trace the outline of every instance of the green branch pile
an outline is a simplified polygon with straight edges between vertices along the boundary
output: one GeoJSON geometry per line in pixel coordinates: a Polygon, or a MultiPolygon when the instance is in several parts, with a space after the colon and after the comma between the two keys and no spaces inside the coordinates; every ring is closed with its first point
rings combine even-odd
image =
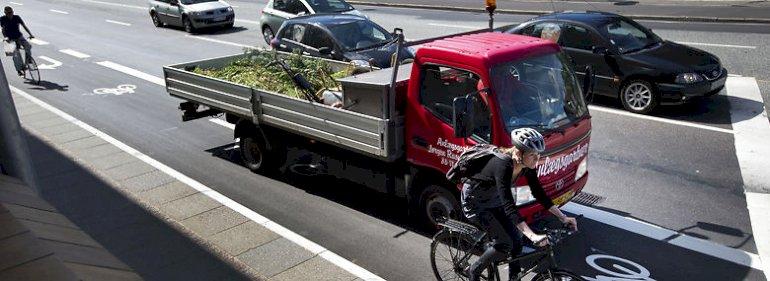
{"type": "MultiPolygon", "coordinates": [[[[212,77],[255,88],[283,94],[297,98],[305,99],[286,72],[277,64],[270,65],[275,59],[275,52],[271,52],[252,50],[247,50],[244,58],[232,62],[223,68],[213,69],[204,69],[197,67],[192,72],[202,75],[212,77]]],[[[329,64],[323,60],[307,58],[298,54],[294,54],[283,58],[293,71],[302,75],[313,85],[316,91],[324,89],[339,90],[340,85],[335,79],[351,76],[352,68],[333,73],[329,64]]]]}

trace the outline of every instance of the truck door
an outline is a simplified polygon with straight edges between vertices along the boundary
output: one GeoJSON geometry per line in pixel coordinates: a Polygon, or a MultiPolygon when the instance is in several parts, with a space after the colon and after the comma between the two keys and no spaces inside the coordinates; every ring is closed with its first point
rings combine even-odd
{"type": "Polygon", "coordinates": [[[410,106],[407,111],[407,158],[416,165],[428,167],[444,172],[456,161],[466,145],[478,142],[490,142],[491,138],[490,112],[485,102],[486,93],[481,93],[474,99],[475,125],[474,135],[470,139],[455,138],[452,125],[453,103],[454,98],[476,92],[481,85],[479,81],[479,75],[470,71],[438,65],[429,64],[420,66],[419,91],[410,92],[409,103],[417,106],[410,106]]]}

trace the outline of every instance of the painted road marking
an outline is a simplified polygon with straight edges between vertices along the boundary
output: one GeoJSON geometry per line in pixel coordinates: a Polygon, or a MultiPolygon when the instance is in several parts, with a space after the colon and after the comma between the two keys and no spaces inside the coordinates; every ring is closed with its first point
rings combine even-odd
{"type": "Polygon", "coordinates": [[[111,20],[105,20],[106,22],[120,25],[127,26],[132,26],[130,25],[132,24],[123,22],[111,20]]]}
{"type": "Polygon", "coordinates": [[[720,47],[732,48],[751,49],[755,49],[758,47],[754,46],[738,45],[719,44],[705,43],[693,42],[689,42],[675,41],[676,43],[688,45],[699,45],[703,46],[720,47]]]}
{"type": "Polygon", "coordinates": [[[227,122],[224,120],[217,118],[212,118],[208,121],[215,123],[230,129],[233,130],[235,129],[235,125],[227,122]]]}
{"type": "Polygon", "coordinates": [[[37,56],[41,59],[47,61],[52,64],[42,64],[38,65],[38,69],[47,70],[53,70],[62,65],[64,64],[61,62],[46,56],[37,56]]]}
{"type": "Polygon", "coordinates": [[[29,39],[28,41],[36,45],[48,45],[49,43],[45,41],[35,38],[31,38],[33,39],[29,39]]]}
{"type": "Polygon", "coordinates": [[[118,96],[120,95],[134,93],[137,87],[137,86],[130,84],[123,84],[119,85],[115,88],[99,88],[92,90],[93,94],[98,95],[114,95],[118,96]]]}
{"type": "Polygon", "coordinates": [[[135,77],[142,79],[161,86],[165,86],[165,83],[163,79],[137,70],[109,61],[103,61],[101,62],[97,62],[97,64],[135,77]]]}
{"type": "Polygon", "coordinates": [[[727,80],[727,95],[729,99],[732,125],[736,133],[734,139],[736,154],[742,176],[752,230],[759,255],[765,260],[764,270],[766,277],[770,272],[770,211],[770,195],[766,194],[770,189],[770,174],[767,173],[770,156],[770,148],[767,144],[770,137],[770,125],[761,94],[756,79],[748,77],[727,80]]]}
{"type": "Polygon", "coordinates": [[[568,212],[578,215],[582,215],[586,218],[634,233],[666,243],[721,259],[758,270],[762,270],[762,264],[759,255],[737,249],[732,248],[712,242],[683,234],[651,224],[634,219],[618,215],[597,209],[574,203],[567,203],[562,209],[568,212]]]}
{"type": "Polygon", "coordinates": [[[235,22],[240,22],[250,24],[257,25],[261,24],[257,21],[245,20],[239,19],[235,19],[235,22]]]}
{"type": "Polygon", "coordinates": [[[433,26],[446,27],[454,28],[471,29],[481,29],[486,27],[467,26],[465,25],[442,24],[438,23],[428,23],[427,25],[433,26]]]}
{"type": "Polygon", "coordinates": [[[252,46],[238,43],[226,41],[215,39],[205,37],[189,35],[184,35],[187,37],[201,40],[206,41],[217,43],[234,46],[245,48],[249,48],[253,49],[256,47],[252,46]]]}
{"type": "Polygon", "coordinates": [[[91,56],[71,49],[61,49],[63,50],[58,50],[62,53],[67,54],[73,56],[77,58],[83,59],[88,58],[91,56]]]}
{"type": "Polygon", "coordinates": [[[23,6],[23,4],[22,3],[14,2],[9,2],[9,3],[14,5],[23,6]]]}
{"type": "Polygon", "coordinates": [[[101,1],[91,0],[82,0],[80,1],[86,2],[99,4],[108,5],[118,6],[122,7],[138,9],[145,10],[147,10],[147,7],[140,6],[130,5],[115,3],[101,1]]]}
{"type": "Polygon", "coordinates": [[[69,12],[58,10],[53,9],[49,9],[49,11],[56,13],[68,15],[69,13],[69,12]]]}
{"type": "MultiPolygon", "coordinates": [[[[690,127],[702,129],[729,134],[733,134],[733,130],[716,127],[689,122],[670,119],[652,116],[633,113],[626,111],[622,110],[603,107],[599,106],[589,105],[589,110],[597,111],[642,119],[659,122],[690,127]]],[[[728,76],[728,80],[732,79],[728,76]]]]}
{"type": "Polygon", "coordinates": [[[101,131],[52,106],[15,87],[11,86],[11,89],[16,93],[72,123],[112,144],[129,154],[137,158],[176,179],[186,184],[207,196],[215,200],[268,229],[297,244],[316,255],[318,255],[330,262],[364,280],[384,280],[384,279],[353,263],[298,234],[280,225],[193,179],[154,159],[101,131]]]}

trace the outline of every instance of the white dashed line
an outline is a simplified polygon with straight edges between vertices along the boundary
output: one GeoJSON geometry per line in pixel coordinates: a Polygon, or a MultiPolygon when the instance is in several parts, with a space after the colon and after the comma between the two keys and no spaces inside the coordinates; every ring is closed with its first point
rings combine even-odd
{"type": "Polygon", "coordinates": [[[97,62],[97,64],[120,72],[124,73],[147,81],[161,86],[165,86],[165,83],[163,79],[128,67],[113,62],[107,61],[103,61],[101,62],[97,62]]]}
{"type": "Polygon", "coordinates": [[[146,7],[138,6],[115,3],[99,1],[91,0],[81,0],[81,1],[90,3],[94,3],[99,4],[116,6],[129,8],[145,10],[148,8],[146,7]]]}
{"type": "Polygon", "coordinates": [[[205,37],[189,35],[186,35],[186,37],[193,38],[201,40],[206,41],[217,43],[234,46],[246,48],[256,48],[253,46],[251,46],[243,44],[232,42],[214,39],[205,37]]]}
{"type": "Polygon", "coordinates": [[[698,45],[702,46],[719,47],[732,48],[751,49],[755,49],[758,47],[754,46],[738,45],[718,44],[707,43],[691,42],[685,42],[677,41],[676,43],[688,45],[698,45]]]}
{"type": "Polygon", "coordinates": [[[14,2],[9,2],[9,3],[14,5],[23,6],[23,4],[22,3],[14,2]]]}
{"type": "Polygon", "coordinates": [[[46,103],[15,87],[11,86],[11,89],[16,93],[74,124],[120,149],[146,163],[213,199],[257,223],[289,240],[314,254],[316,254],[339,267],[353,274],[360,279],[378,281],[384,279],[353,263],[298,234],[276,223],[214,190],[129,146],[107,134],[46,103]]]}
{"type": "Polygon", "coordinates": [[[248,24],[259,25],[259,22],[257,21],[245,20],[239,19],[235,19],[235,22],[247,23],[248,24]]]}
{"type": "Polygon", "coordinates": [[[63,50],[59,50],[59,52],[73,56],[81,59],[88,58],[91,56],[71,49],[61,49],[63,50]]]}
{"type": "Polygon", "coordinates": [[[589,109],[593,111],[598,111],[602,112],[615,114],[630,117],[665,123],[690,127],[702,129],[729,134],[734,134],[733,130],[716,127],[683,121],[675,120],[664,118],[652,116],[633,113],[622,110],[603,107],[599,106],[589,105],[589,109]]]}
{"type": "Polygon", "coordinates": [[[58,10],[50,9],[49,11],[56,13],[68,15],[69,13],[69,12],[58,10]]]}
{"type": "Polygon", "coordinates": [[[48,45],[49,43],[45,41],[35,38],[27,40],[33,44],[38,45],[48,45]]]}
{"type": "Polygon", "coordinates": [[[105,20],[106,22],[120,25],[127,26],[132,26],[130,25],[132,24],[123,22],[111,20],[105,20]]]}

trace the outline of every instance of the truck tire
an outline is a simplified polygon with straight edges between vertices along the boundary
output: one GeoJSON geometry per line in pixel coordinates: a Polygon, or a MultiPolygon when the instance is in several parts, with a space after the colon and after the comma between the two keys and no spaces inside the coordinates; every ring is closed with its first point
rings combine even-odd
{"type": "Polygon", "coordinates": [[[421,193],[419,203],[420,213],[423,223],[431,229],[439,230],[438,222],[442,216],[460,220],[462,219],[462,213],[460,204],[457,196],[445,188],[437,185],[428,185],[421,193]]]}
{"type": "Polygon", "coordinates": [[[273,147],[273,150],[269,149],[264,137],[258,132],[257,132],[241,136],[239,141],[240,155],[244,165],[253,172],[264,174],[273,174],[278,172],[283,162],[280,149],[277,147],[273,147]]]}

